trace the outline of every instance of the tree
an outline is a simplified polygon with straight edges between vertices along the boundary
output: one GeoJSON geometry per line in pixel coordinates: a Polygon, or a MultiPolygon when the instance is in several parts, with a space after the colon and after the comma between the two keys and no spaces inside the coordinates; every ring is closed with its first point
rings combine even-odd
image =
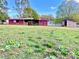
{"type": "Polygon", "coordinates": [[[9,18],[7,14],[0,11],[0,20],[5,20],[9,18]]]}
{"type": "Polygon", "coordinates": [[[5,12],[6,12],[8,8],[7,7],[7,3],[8,5],[7,0],[0,0],[0,11],[5,12]]]}
{"type": "Polygon", "coordinates": [[[0,20],[5,20],[9,18],[7,12],[7,3],[8,5],[7,0],[0,0],[0,20]]]}
{"type": "Polygon", "coordinates": [[[73,14],[72,16],[71,14],[71,19],[74,21],[79,23],[79,14],[73,14]]]}
{"type": "Polygon", "coordinates": [[[54,20],[53,18],[53,23],[58,24],[62,23],[63,19],[64,18],[55,18],[54,20]]]}
{"type": "Polygon", "coordinates": [[[43,15],[40,17],[47,19],[47,20],[51,20],[51,21],[55,18],[51,15],[43,15]]]}
{"type": "Polygon", "coordinates": [[[31,8],[25,8],[24,10],[23,17],[26,18],[33,18],[37,20],[38,18],[39,20],[39,16],[36,11],[31,8]]]}
{"type": "Polygon", "coordinates": [[[23,17],[24,10],[25,8],[29,8],[30,6],[29,1],[27,0],[15,0],[16,8],[15,8],[18,13],[18,15],[20,18],[23,17]]]}
{"type": "Polygon", "coordinates": [[[70,18],[72,16],[70,15],[77,14],[79,13],[79,4],[77,3],[73,0],[64,0],[58,8],[57,15],[58,18],[70,18]]]}

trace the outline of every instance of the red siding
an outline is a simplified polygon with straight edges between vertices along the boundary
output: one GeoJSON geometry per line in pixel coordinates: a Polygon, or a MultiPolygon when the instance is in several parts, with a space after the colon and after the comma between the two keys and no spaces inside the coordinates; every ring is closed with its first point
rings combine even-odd
{"type": "Polygon", "coordinates": [[[24,21],[22,20],[18,20],[18,22],[15,20],[9,20],[9,24],[14,25],[24,25],[24,21]]]}
{"type": "Polygon", "coordinates": [[[16,22],[17,25],[24,25],[24,21],[22,20],[18,20],[20,21],[16,22]]]}
{"type": "MultiPolygon", "coordinates": [[[[29,19],[26,23],[24,20],[19,20],[18,18],[18,22],[16,19],[10,19],[9,22],[10,25],[29,25],[29,21],[30,21],[29,19]]],[[[39,26],[47,26],[48,25],[48,21],[46,20],[37,20],[40,22],[37,22],[39,26]]],[[[33,19],[32,21],[34,21],[33,19]]],[[[33,23],[33,25],[34,25],[34,24],[33,23]]]]}
{"type": "Polygon", "coordinates": [[[14,23],[15,25],[14,21],[15,20],[9,20],[9,24],[13,25],[14,23]]]}
{"type": "Polygon", "coordinates": [[[39,25],[43,26],[47,26],[48,25],[48,21],[46,20],[39,20],[39,25]]]}

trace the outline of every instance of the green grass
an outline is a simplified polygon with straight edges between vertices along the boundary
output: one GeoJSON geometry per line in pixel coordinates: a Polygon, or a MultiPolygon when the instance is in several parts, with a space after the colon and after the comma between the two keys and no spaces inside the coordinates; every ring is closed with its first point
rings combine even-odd
{"type": "Polygon", "coordinates": [[[46,27],[34,26],[36,27],[31,26],[27,27],[28,26],[7,26],[3,25],[5,26],[0,26],[0,59],[43,59],[47,57],[50,57],[50,59],[52,58],[53,59],[61,58],[62,59],[69,59],[73,57],[77,58],[78,59],[79,59],[79,29],[73,28],[58,28],[46,27]]]}

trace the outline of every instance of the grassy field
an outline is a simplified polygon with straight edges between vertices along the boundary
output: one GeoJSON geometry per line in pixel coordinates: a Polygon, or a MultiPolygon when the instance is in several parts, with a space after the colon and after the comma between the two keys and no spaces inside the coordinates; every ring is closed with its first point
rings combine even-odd
{"type": "Polygon", "coordinates": [[[0,24],[0,59],[76,59],[74,58],[79,59],[79,29],[73,28],[75,29],[71,28],[59,28],[45,27],[41,27],[37,26],[39,27],[35,26],[36,27],[31,26],[27,27],[28,26],[4,26],[6,25],[2,26],[0,24]]]}

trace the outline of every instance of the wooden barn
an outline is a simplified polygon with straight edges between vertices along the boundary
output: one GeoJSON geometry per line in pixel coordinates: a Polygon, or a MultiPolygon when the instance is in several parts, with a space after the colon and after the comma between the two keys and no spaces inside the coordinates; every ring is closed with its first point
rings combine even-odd
{"type": "Polygon", "coordinates": [[[33,25],[46,26],[48,25],[48,20],[43,19],[39,20],[37,20],[30,18],[25,18],[21,19],[9,19],[8,22],[9,25],[29,25],[27,26],[33,25]]]}

